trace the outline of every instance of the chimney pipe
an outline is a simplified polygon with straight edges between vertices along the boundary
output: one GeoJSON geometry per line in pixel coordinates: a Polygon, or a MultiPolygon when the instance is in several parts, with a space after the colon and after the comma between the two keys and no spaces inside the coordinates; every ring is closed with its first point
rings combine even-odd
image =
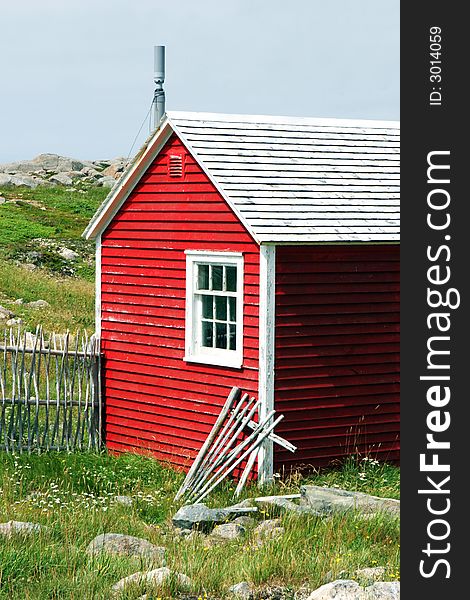
{"type": "Polygon", "coordinates": [[[163,88],[163,84],[165,79],[165,46],[154,46],[154,75],[155,89],[153,102],[154,106],[154,129],[158,128],[161,120],[165,113],[165,93],[163,88]]]}

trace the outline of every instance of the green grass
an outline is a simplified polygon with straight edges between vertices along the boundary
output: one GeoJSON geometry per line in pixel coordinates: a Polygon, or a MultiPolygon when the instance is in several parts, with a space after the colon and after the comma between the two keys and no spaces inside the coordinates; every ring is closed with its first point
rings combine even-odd
{"type": "Polygon", "coordinates": [[[109,190],[101,188],[90,187],[79,192],[71,192],[65,187],[40,187],[33,190],[23,188],[19,190],[15,188],[0,187],[0,195],[8,201],[0,206],[0,247],[2,251],[12,253],[20,244],[36,238],[65,239],[78,239],[99,205],[104,199],[109,190]]]}
{"type": "MultiPolygon", "coordinates": [[[[176,537],[171,527],[171,516],[176,510],[173,499],[183,476],[147,457],[128,455],[47,453],[40,455],[12,457],[0,453],[0,523],[10,520],[38,522],[48,527],[43,533],[28,538],[17,535],[8,540],[0,536],[0,600],[102,600],[110,598],[110,587],[121,578],[147,566],[134,559],[102,557],[91,559],[84,553],[88,543],[100,532],[119,532],[140,536],[167,548],[167,565],[186,574],[194,581],[193,597],[222,598],[228,586],[245,579],[260,588],[279,585],[296,588],[307,582],[312,589],[344,572],[352,575],[357,568],[378,565],[387,566],[387,578],[397,578],[399,559],[399,525],[396,519],[380,515],[371,519],[364,519],[352,514],[323,519],[281,515],[286,535],[259,548],[249,536],[243,541],[207,547],[203,537],[197,535],[189,539],[176,537]],[[135,501],[131,508],[114,503],[112,499],[115,494],[132,495],[135,501]]],[[[89,219],[106,194],[106,189],[90,188],[81,193],[57,187],[32,190],[0,188],[0,194],[9,201],[0,206],[0,303],[22,319],[25,327],[33,331],[39,323],[46,330],[58,332],[80,328],[94,329],[93,245],[79,239],[89,219]],[[38,238],[53,240],[80,252],[82,258],[74,266],[74,276],[57,276],[65,267],[54,251],[40,246],[38,238]],[[29,262],[28,255],[40,248],[44,267],[30,271],[17,262],[29,262]],[[33,310],[25,304],[38,299],[46,300],[51,307],[33,310]],[[13,304],[21,297],[24,304],[13,304]]],[[[296,474],[265,489],[263,493],[283,494],[297,492],[303,482],[366,492],[381,496],[399,498],[399,469],[367,459],[351,459],[342,467],[304,478],[296,474]]],[[[220,506],[232,503],[233,485],[228,483],[210,497],[209,505],[220,506]]],[[[175,598],[175,588],[170,585],[170,590],[155,592],[151,597],[175,598]]],[[[143,590],[129,590],[122,598],[136,599],[143,590]]],[[[245,496],[258,495],[259,489],[245,490],[245,496]]]]}
{"type": "Polygon", "coordinates": [[[29,271],[23,267],[15,265],[9,262],[0,260],[0,305],[14,312],[15,316],[23,319],[25,327],[30,330],[34,330],[37,325],[42,325],[45,331],[52,331],[61,332],[68,329],[72,331],[85,328],[90,332],[94,332],[94,284],[81,278],[60,278],[54,277],[41,270],[29,271]],[[42,299],[49,303],[49,307],[38,309],[29,308],[24,304],[38,299],[42,299]],[[25,303],[21,305],[13,304],[14,300],[22,298],[25,303]]]}
{"type": "MultiPolygon", "coordinates": [[[[117,457],[106,454],[79,454],[50,453],[39,455],[13,457],[2,454],[0,462],[0,521],[16,520],[41,523],[49,529],[32,537],[15,536],[7,540],[0,538],[0,599],[58,599],[97,600],[110,598],[110,587],[121,578],[148,566],[135,559],[105,557],[91,559],[85,554],[86,545],[100,532],[119,532],[140,536],[167,548],[167,566],[188,575],[194,583],[192,594],[196,597],[223,598],[228,586],[245,579],[260,588],[280,585],[294,589],[306,584],[314,588],[344,572],[352,575],[357,568],[378,565],[387,566],[386,580],[397,578],[399,565],[399,525],[396,519],[381,514],[368,520],[352,514],[323,519],[282,515],[285,535],[258,548],[249,534],[245,540],[207,547],[203,535],[183,538],[174,535],[169,519],[178,507],[172,502],[183,476],[150,458],[128,454],[117,457]],[[130,494],[135,500],[133,507],[124,507],[112,502],[114,494],[130,494]]],[[[348,489],[365,489],[377,495],[398,495],[399,469],[372,461],[351,461],[341,469],[323,472],[307,480],[322,485],[341,485],[348,489]]],[[[232,504],[233,484],[229,483],[210,499],[212,505],[232,504]]],[[[298,489],[298,485],[306,481],[297,476],[268,489],[282,494],[298,489]]],[[[144,590],[128,590],[121,598],[137,598],[144,590]]],[[[160,591],[149,597],[175,597],[175,591],[160,591]]],[[[256,495],[260,491],[251,487],[244,495],[256,495]]]]}
{"type": "Polygon", "coordinates": [[[80,191],[72,192],[63,187],[40,187],[34,190],[0,187],[0,195],[8,201],[0,205],[0,304],[11,310],[15,316],[21,318],[26,329],[34,330],[39,323],[46,329],[60,332],[79,328],[94,329],[94,243],[81,239],[81,235],[89,220],[106,195],[107,189],[91,187],[85,188],[80,191]],[[38,310],[29,309],[23,305],[14,305],[13,301],[23,298],[24,303],[40,299],[46,300],[50,304],[49,308],[38,310]],[[56,251],[61,245],[79,252],[80,259],[71,263],[60,257],[56,251]],[[34,262],[31,257],[39,254],[41,267],[30,271],[22,264],[34,262]]]}

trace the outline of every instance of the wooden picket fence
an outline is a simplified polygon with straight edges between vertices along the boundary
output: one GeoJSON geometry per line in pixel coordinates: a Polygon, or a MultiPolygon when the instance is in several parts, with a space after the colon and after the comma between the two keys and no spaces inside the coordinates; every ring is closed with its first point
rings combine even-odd
{"type": "Polygon", "coordinates": [[[47,334],[39,327],[34,334],[18,329],[6,329],[0,343],[0,449],[13,453],[54,450],[73,450],[99,449],[102,445],[102,413],[100,359],[99,340],[82,332],[61,334],[51,333],[47,334]]]}

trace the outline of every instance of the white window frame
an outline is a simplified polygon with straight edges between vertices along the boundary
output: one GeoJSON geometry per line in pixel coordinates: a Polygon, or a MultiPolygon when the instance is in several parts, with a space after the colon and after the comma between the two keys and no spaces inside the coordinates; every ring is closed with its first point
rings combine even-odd
{"type": "Polygon", "coordinates": [[[186,250],[186,311],[185,334],[185,361],[236,368],[241,368],[243,363],[243,323],[244,319],[243,310],[244,288],[244,261],[242,253],[186,250]],[[207,264],[229,266],[237,266],[236,315],[236,350],[209,348],[202,346],[200,338],[201,307],[200,296],[197,289],[197,268],[198,264],[207,264]]]}

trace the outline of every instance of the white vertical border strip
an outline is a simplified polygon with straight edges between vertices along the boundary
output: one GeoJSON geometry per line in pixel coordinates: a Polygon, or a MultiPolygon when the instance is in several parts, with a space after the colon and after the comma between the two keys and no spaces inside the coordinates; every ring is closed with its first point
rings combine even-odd
{"type": "MultiPolygon", "coordinates": [[[[274,408],[274,368],[275,338],[275,262],[276,250],[275,246],[260,245],[260,252],[259,314],[259,387],[260,415],[261,419],[274,408]]],[[[274,460],[273,453],[273,442],[267,438],[258,452],[258,479],[261,486],[272,480],[274,460]]]]}
{"type": "Polygon", "coordinates": [[[96,239],[96,247],[95,270],[96,268],[95,277],[95,334],[98,339],[101,339],[101,317],[102,319],[101,310],[101,279],[102,281],[101,265],[102,261],[101,260],[102,247],[101,240],[101,233],[96,239]]]}

